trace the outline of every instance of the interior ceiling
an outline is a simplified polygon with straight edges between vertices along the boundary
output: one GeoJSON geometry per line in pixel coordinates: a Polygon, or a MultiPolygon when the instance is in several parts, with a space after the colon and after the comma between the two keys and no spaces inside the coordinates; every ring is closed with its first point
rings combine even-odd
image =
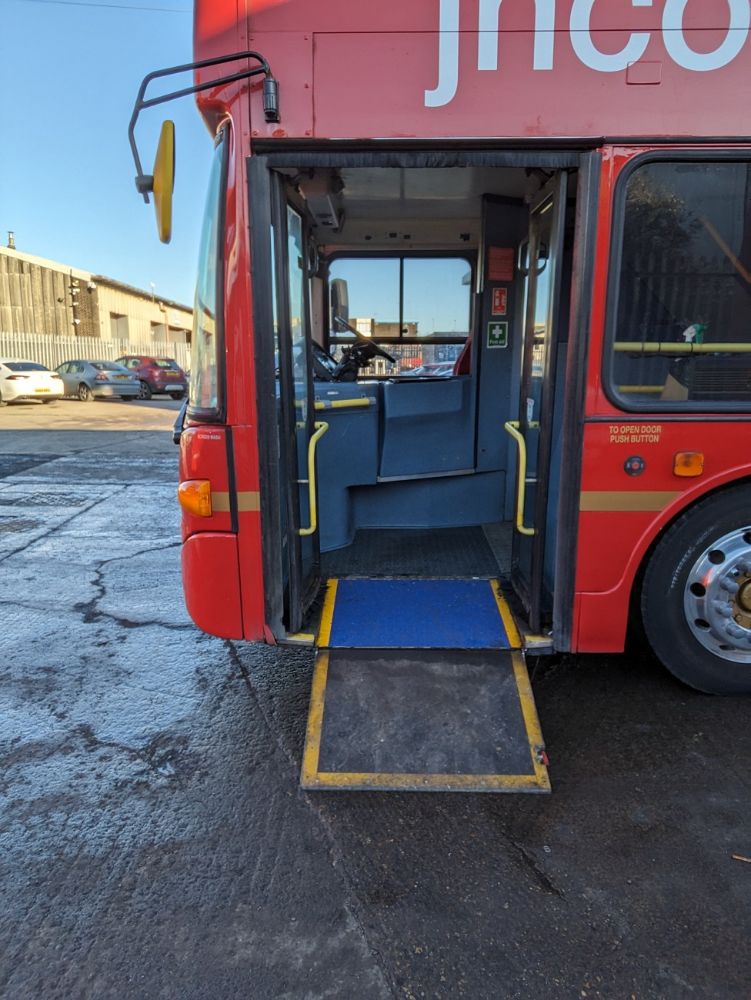
{"type": "MultiPolygon", "coordinates": [[[[396,246],[447,247],[478,246],[480,238],[481,204],[484,194],[523,200],[533,195],[545,180],[542,172],[513,167],[452,167],[442,168],[346,168],[336,172],[329,171],[329,184],[341,223],[339,230],[315,224],[313,230],[318,242],[327,247],[358,246],[365,245],[371,249],[396,246]]],[[[306,185],[304,178],[299,184],[304,194],[306,185]]]]}

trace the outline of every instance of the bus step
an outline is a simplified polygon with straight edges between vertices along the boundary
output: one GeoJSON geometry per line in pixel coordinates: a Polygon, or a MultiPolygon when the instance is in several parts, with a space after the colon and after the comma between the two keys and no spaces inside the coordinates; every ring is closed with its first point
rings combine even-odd
{"type": "Polygon", "coordinates": [[[377,649],[319,649],[315,665],[301,780],[306,789],[508,792],[550,792],[543,741],[522,652],[517,650],[377,649]]]}

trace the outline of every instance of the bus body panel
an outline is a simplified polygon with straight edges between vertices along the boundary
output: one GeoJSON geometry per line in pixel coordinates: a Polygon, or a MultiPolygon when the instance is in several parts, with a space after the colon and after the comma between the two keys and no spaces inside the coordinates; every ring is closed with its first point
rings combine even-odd
{"type": "Polygon", "coordinates": [[[186,605],[191,618],[197,626],[207,633],[226,639],[243,639],[243,631],[239,573],[238,542],[236,534],[210,532],[191,536],[184,541],[182,549],[182,566],[186,605]]]}
{"type": "MultiPolygon", "coordinates": [[[[228,170],[224,206],[223,259],[223,353],[219,360],[223,370],[225,423],[189,424],[181,436],[180,479],[209,479],[221,510],[215,509],[211,518],[199,518],[182,511],[183,539],[192,541],[198,532],[211,534],[190,546],[190,556],[183,561],[183,581],[186,603],[193,619],[202,629],[225,638],[271,639],[265,625],[256,398],[253,342],[251,265],[248,232],[249,210],[244,158],[237,150],[249,144],[247,95],[239,83],[200,95],[199,107],[208,124],[216,128],[229,122],[228,170]],[[224,557],[229,560],[226,574],[219,571],[224,557]],[[208,569],[208,584],[203,563],[205,558],[208,569]]],[[[216,31],[217,52],[234,51],[237,45],[225,34],[234,31],[235,23],[218,20],[227,32],[216,31]]],[[[197,24],[206,12],[197,9],[197,24]]]]}
{"type": "Polygon", "coordinates": [[[182,433],[180,443],[179,482],[194,480],[208,480],[211,485],[212,512],[210,517],[196,516],[183,509],[182,514],[182,532],[184,540],[196,533],[211,532],[229,532],[233,530],[230,502],[230,492],[227,455],[228,441],[227,427],[207,424],[186,427],[182,433]]]}
{"type": "Polygon", "coordinates": [[[238,543],[240,582],[242,597],[242,615],[244,639],[274,641],[270,631],[266,628],[264,575],[262,553],[262,532],[258,462],[257,428],[254,424],[233,427],[233,441],[238,503],[238,543]]]}
{"type": "Polygon", "coordinates": [[[623,650],[634,580],[651,546],[669,524],[692,504],[721,487],[751,477],[751,464],[745,454],[749,424],[735,422],[667,421],[664,413],[646,421],[631,422],[621,414],[617,422],[591,423],[585,427],[576,583],[579,611],[574,647],[579,652],[623,650]],[[704,454],[704,472],[697,478],[676,477],[673,471],[674,455],[688,451],[704,454]],[[643,459],[644,471],[635,476],[627,473],[627,461],[636,458],[643,459]]]}
{"type": "MultiPolygon", "coordinates": [[[[585,399],[581,487],[576,568],[576,590],[572,652],[618,652],[624,647],[634,584],[647,553],[667,526],[684,510],[710,492],[751,475],[751,465],[744,457],[749,425],[731,413],[709,417],[697,412],[627,412],[615,406],[605,394],[602,375],[608,308],[609,267],[612,236],[612,209],[618,175],[634,158],[659,149],[662,154],[693,149],[711,153],[711,147],[686,145],[665,147],[616,145],[602,147],[602,164],[585,399]],[[698,478],[680,478],[673,474],[674,455],[687,450],[704,454],[704,471],[698,478]],[[633,458],[644,459],[644,469],[635,476],[627,472],[626,461],[633,458]]],[[[737,146],[740,152],[748,155],[748,146],[737,146]]]]}
{"type": "Polygon", "coordinates": [[[264,123],[260,84],[251,86],[253,134],[260,138],[518,138],[527,140],[548,137],[744,135],[748,130],[741,101],[731,97],[745,93],[751,48],[747,0],[710,0],[686,5],[685,0],[656,0],[648,6],[621,1],[561,0],[532,4],[523,0],[413,0],[408,4],[365,4],[295,0],[281,3],[256,0],[249,5],[248,25],[240,20],[233,38],[236,4],[227,0],[196,3],[196,58],[249,48],[262,52],[280,82],[281,122],[264,123]]]}
{"type": "MultiPolygon", "coordinates": [[[[265,55],[280,83],[281,122],[265,124],[261,107],[261,83],[233,84],[197,96],[198,107],[211,129],[230,116],[233,130],[225,232],[225,349],[227,376],[227,421],[232,427],[236,496],[260,495],[252,314],[252,265],[247,235],[251,205],[243,159],[254,142],[295,139],[355,139],[370,140],[448,139],[468,145],[500,139],[543,144],[547,138],[571,137],[572,145],[601,136],[641,139],[741,136],[748,131],[738,94],[745,93],[751,44],[741,2],[721,0],[687,6],[671,0],[637,8],[628,3],[594,3],[588,40],[571,33],[571,14],[591,5],[571,0],[556,3],[554,37],[534,23],[537,6],[512,0],[481,6],[500,14],[500,35],[493,26],[478,34],[479,4],[456,0],[415,0],[411,4],[379,5],[293,0],[287,3],[251,2],[248,22],[237,20],[236,5],[228,0],[196,0],[196,60],[251,47],[265,55]],[[644,42],[643,51],[630,67],[597,69],[597,53],[615,55],[644,42]],[[449,15],[456,6],[461,32],[447,39],[442,53],[438,14],[449,15]],[[455,40],[457,81],[452,95],[451,73],[455,40]],[[486,39],[494,35],[497,67],[486,39]],[[729,32],[730,16],[741,24],[729,32]]],[[[581,489],[585,508],[579,515],[572,651],[622,651],[635,579],[651,546],[675,517],[706,493],[751,474],[751,464],[739,462],[747,425],[729,420],[703,423],[698,413],[673,421],[665,414],[627,414],[607,400],[601,378],[611,234],[611,208],[616,177],[629,160],[651,146],[603,145],[597,245],[592,294],[581,489]],[[704,474],[696,480],[679,480],[671,470],[675,451],[703,451],[706,461],[704,474]],[[590,509],[606,493],[623,495],[600,503],[625,504],[638,493],[675,494],[657,509],[590,509]],[[633,478],[623,470],[626,459],[636,455],[646,460],[643,475],[633,478]],[[635,424],[660,427],[650,432],[624,430],[635,424]]],[[[274,639],[265,621],[261,515],[251,498],[247,509],[238,510],[235,536],[229,513],[204,520],[184,515],[184,579],[189,612],[201,629],[230,638],[274,639]]],[[[181,478],[209,478],[203,459],[209,453],[198,433],[222,429],[187,428],[181,452],[181,478]]],[[[224,442],[224,483],[229,476],[224,442]]]]}

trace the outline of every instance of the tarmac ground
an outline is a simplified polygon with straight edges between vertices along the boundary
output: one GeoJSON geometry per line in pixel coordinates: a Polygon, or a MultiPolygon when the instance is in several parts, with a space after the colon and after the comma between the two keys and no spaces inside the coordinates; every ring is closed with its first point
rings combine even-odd
{"type": "Polygon", "coordinates": [[[642,649],[623,656],[562,657],[529,663],[551,764],[552,796],[302,792],[299,775],[312,667],[311,652],[225,641],[202,634],[190,623],[182,603],[179,563],[179,514],[174,495],[177,455],[169,432],[180,404],[171,401],[82,403],[70,400],[48,408],[33,403],[0,409],[0,996],[12,1000],[68,998],[307,998],[543,998],[749,1000],[751,990],[751,738],[748,700],[702,696],[678,684],[642,649]]]}

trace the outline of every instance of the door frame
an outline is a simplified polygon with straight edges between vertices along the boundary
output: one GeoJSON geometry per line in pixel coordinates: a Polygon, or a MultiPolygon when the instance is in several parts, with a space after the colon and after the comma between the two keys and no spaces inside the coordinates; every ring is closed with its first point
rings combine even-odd
{"type": "MultiPolygon", "coordinates": [[[[271,224],[278,332],[280,384],[279,402],[281,441],[280,453],[285,485],[282,491],[286,507],[287,581],[284,621],[287,632],[294,633],[300,630],[304,616],[318,589],[320,566],[319,531],[307,537],[313,548],[311,571],[306,571],[301,536],[301,489],[308,490],[307,480],[300,481],[300,469],[307,467],[307,447],[313,434],[314,414],[314,394],[311,363],[305,365],[305,393],[309,404],[305,409],[305,428],[299,428],[296,400],[295,366],[292,351],[290,285],[288,212],[290,208],[299,215],[301,224],[301,270],[303,282],[302,306],[303,338],[308,348],[311,340],[307,258],[306,247],[309,235],[304,216],[288,199],[285,182],[279,172],[271,172],[271,224]],[[300,457],[300,430],[304,430],[305,455],[300,457]]],[[[306,361],[309,362],[309,352],[306,348],[306,361]]]]}
{"type": "MultiPolygon", "coordinates": [[[[535,167],[547,170],[577,168],[583,158],[599,159],[599,154],[582,151],[595,148],[595,142],[526,146],[521,143],[505,143],[486,147],[441,143],[379,141],[378,145],[357,143],[354,148],[323,141],[319,145],[286,143],[282,146],[276,141],[255,143],[254,153],[246,158],[252,274],[253,351],[256,382],[256,415],[258,440],[263,582],[266,624],[272,636],[279,641],[285,638],[280,506],[279,458],[275,394],[274,340],[267,334],[274,327],[271,294],[255,294],[256,289],[270,289],[272,266],[269,235],[271,226],[271,176],[273,168],[312,167],[401,167],[405,168],[471,166],[498,167],[535,167]]],[[[569,636],[572,630],[573,594],[563,609],[564,629],[569,636]]],[[[578,408],[571,419],[580,420],[578,408]]]]}
{"type": "MultiPolygon", "coordinates": [[[[537,215],[542,207],[552,199],[553,217],[551,227],[549,262],[553,268],[547,309],[546,326],[549,333],[545,354],[538,422],[539,426],[535,466],[535,489],[533,521],[534,534],[530,537],[515,530],[513,536],[511,582],[528,615],[530,628],[533,633],[541,632],[544,577],[544,560],[555,398],[555,381],[558,341],[557,333],[561,307],[561,290],[564,261],[563,256],[568,186],[568,172],[560,169],[539,193],[530,207],[530,234],[537,215]],[[531,548],[529,580],[517,571],[520,549],[528,544],[531,548]]],[[[521,379],[519,389],[519,431],[526,441],[529,435],[529,418],[527,406],[532,378],[537,281],[540,272],[534,269],[531,250],[538,247],[530,235],[527,298],[524,320],[521,379]]]]}
{"type": "MultiPolygon", "coordinates": [[[[314,572],[306,581],[303,576],[301,542],[295,400],[289,321],[289,273],[287,265],[287,198],[282,177],[272,169],[267,157],[253,156],[247,160],[250,192],[250,236],[252,268],[252,291],[260,486],[263,582],[266,623],[275,639],[281,641],[299,629],[305,612],[315,596],[319,585],[318,533],[312,536],[315,548],[314,572]],[[277,396],[275,341],[268,333],[274,329],[275,317],[278,321],[280,392],[277,396]],[[281,519],[282,503],[287,517],[281,519]]],[[[310,403],[306,416],[307,440],[312,433],[314,418],[312,368],[307,365],[307,386],[310,403]]],[[[309,315],[309,290],[305,279],[303,298],[305,313],[309,315]]],[[[304,248],[309,232],[302,212],[303,242],[304,248]]],[[[303,276],[308,277],[307,255],[303,252],[303,276]]],[[[310,342],[310,331],[306,321],[306,340],[310,342]]]]}

